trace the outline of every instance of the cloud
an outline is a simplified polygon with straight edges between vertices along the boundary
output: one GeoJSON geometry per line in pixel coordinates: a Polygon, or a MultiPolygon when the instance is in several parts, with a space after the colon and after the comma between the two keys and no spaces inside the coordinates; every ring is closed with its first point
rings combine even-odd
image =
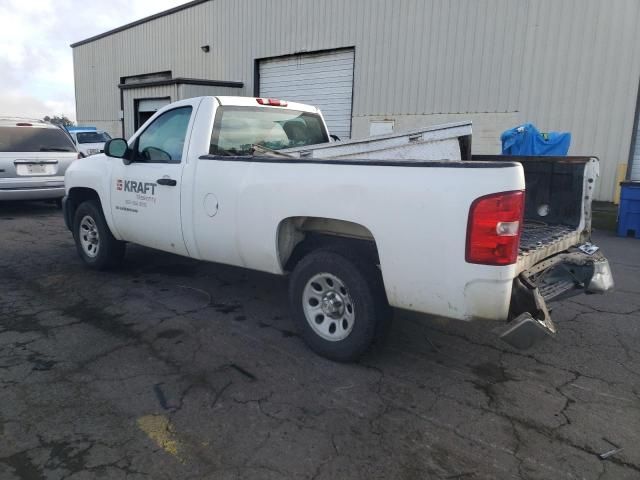
{"type": "Polygon", "coordinates": [[[75,118],[72,51],[70,44],[180,4],[187,0],[156,0],[152,2],[141,0],[134,2],[126,0],[38,0],[0,0],[0,90],[0,115],[39,117],[64,114],[70,118],[75,118]]]}

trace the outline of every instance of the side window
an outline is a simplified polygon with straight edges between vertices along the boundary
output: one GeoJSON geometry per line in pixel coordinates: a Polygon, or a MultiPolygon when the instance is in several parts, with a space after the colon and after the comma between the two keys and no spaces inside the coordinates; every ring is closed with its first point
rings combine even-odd
{"type": "Polygon", "coordinates": [[[192,111],[192,107],[188,106],[174,109],[166,112],[154,120],[137,139],[135,148],[136,154],[135,162],[181,163],[182,155],[187,129],[192,111]]]}

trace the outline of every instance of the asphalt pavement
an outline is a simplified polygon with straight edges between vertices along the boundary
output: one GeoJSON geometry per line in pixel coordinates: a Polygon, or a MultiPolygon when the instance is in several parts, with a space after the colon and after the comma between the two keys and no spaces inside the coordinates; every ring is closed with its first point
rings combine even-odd
{"type": "Polygon", "coordinates": [[[220,265],[203,263],[130,245],[123,268],[110,272],[95,272],[83,267],[59,211],[54,206],[36,202],[23,204],[0,204],[0,479],[286,479],[640,479],[640,240],[617,238],[608,232],[595,232],[594,240],[611,260],[617,291],[606,295],[578,296],[552,306],[559,334],[523,353],[504,345],[491,332],[492,324],[456,322],[398,312],[386,344],[375,348],[356,364],[337,364],[320,358],[304,346],[288,314],[286,279],[220,265]]]}

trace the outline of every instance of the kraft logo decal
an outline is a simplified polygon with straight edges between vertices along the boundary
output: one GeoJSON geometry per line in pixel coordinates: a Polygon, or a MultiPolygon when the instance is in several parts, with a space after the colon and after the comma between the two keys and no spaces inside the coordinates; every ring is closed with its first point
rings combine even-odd
{"type": "Polygon", "coordinates": [[[149,194],[154,195],[155,191],[156,183],[146,182],[140,182],[132,180],[126,180],[118,179],[116,183],[116,188],[118,191],[122,191],[143,194],[149,194]]]}

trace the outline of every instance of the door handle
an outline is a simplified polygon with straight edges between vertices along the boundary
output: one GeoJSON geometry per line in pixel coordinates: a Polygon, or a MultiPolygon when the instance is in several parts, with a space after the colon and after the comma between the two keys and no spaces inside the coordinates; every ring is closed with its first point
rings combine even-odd
{"type": "Polygon", "coordinates": [[[177,181],[173,179],[167,178],[162,178],[157,180],[157,184],[159,185],[170,186],[175,186],[177,185],[177,181]]]}

